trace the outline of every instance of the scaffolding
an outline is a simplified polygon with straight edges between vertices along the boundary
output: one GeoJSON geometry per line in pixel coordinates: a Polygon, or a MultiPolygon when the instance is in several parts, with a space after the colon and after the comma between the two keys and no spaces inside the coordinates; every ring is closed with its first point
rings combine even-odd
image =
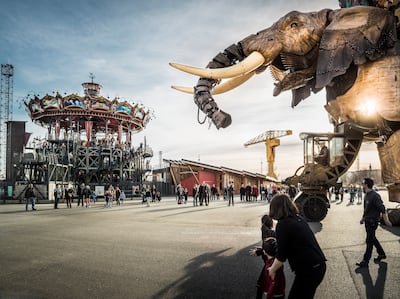
{"type": "Polygon", "coordinates": [[[1,64],[1,76],[0,99],[0,180],[6,180],[6,168],[7,146],[7,122],[12,120],[13,106],[13,66],[10,64],[1,64]]]}
{"type": "Polygon", "coordinates": [[[139,185],[145,180],[146,175],[150,170],[150,159],[153,155],[152,149],[146,144],[146,140],[137,147],[133,147],[133,134],[144,129],[151,117],[151,110],[140,104],[130,103],[126,100],[122,101],[117,98],[110,100],[100,95],[101,85],[93,82],[94,75],[91,82],[83,83],[84,95],[72,94],[62,96],[58,91],[51,95],[47,94],[41,98],[37,95],[23,101],[33,122],[47,129],[48,134],[47,138],[35,137],[33,143],[33,147],[26,147],[23,157],[16,166],[16,172],[15,199],[21,199],[28,183],[33,183],[39,194],[37,199],[51,199],[52,190],[58,183],[62,189],[73,186],[77,190],[81,184],[90,185],[92,189],[117,185],[129,196],[132,191],[132,184],[139,185]]]}

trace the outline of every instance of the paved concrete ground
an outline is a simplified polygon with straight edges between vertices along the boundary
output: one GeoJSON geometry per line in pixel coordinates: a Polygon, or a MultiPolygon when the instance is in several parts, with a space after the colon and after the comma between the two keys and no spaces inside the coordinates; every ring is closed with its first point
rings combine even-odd
{"type": "MultiPolygon", "coordinates": [[[[261,258],[248,256],[248,250],[260,244],[260,217],[269,210],[266,203],[241,203],[236,199],[235,207],[227,207],[227,203],[221,200],[213,202],[207,207],[193,207],[191,202],[185,205],[178,205],[174,198],[165,198],[159,203],[154,203],[149,208],[137,201],[128,201],[122,206],[104,210],[102,202],[90,208],[77,207],[75,202],[72,209],[67,209],[63,203],[60,209],[54,210],[50,204],[37,205],[38,210],[25,212],[25,205],[0,205],[0,298],[224,298],[254,298],[256,280],[262,267],[261,258]]],[[[349,205],[346,197],[343,203],[333,202],[327,217],[320,223],[310,223],[328,259],[326,277],[317,291],[316,298],[400,298],[399,280],[400,276],[400,227],[378,229],[377,235],[386,251],[388,259],[378,264],[371,263],[369,269],[356,270],[355,263],[361,259],[365,248],[365,231],[359,221],[362,211],[362,205],[349,205]]],[[[285,270],[289,287],[292,280],[292,275],[287,264],[285,270]]],[[[394,207],[395,203],[387,203],[387,207],[394,207]]]]}

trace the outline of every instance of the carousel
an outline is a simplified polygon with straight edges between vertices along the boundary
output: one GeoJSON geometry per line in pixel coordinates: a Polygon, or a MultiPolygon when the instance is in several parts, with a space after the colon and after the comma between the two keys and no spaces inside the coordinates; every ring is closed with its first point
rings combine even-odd
{"type": "Polygon", "coordinates": [[[56,183],[65,186],[72,184],[78,186],[82,184],[99,185],[122,185],[142,182],[145,174],[150,169],[149,165],[150,159],[153,155],[151,148],[147,145],[145,140],[136,147],[133,146],[133,135],[143,130],[151,119],[151,111],[143,105],[126,101],[122,101],[118,98],[110,99],[103,97],[100,93],[102,86],[94,82],[92,77],[92,82],[83,83],[84,95],[70,94],[63,96],[58,92],[52,95],[48,94],[41,98],[37,96],[30,97],[24,101],[27,112],[34,123],[48,130],[46,138],[35,138],[30,157],[21,162],[19,174],[19,179],[46,186],[47,193],[56,183]]]}

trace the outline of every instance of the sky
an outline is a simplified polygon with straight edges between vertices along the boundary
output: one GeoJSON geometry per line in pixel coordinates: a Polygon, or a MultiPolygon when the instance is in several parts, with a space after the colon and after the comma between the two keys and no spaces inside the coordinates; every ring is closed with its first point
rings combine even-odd
{"type": "MultiPolygon", "coordinates": [[[[22,102],[28,95],[37,94],[43,96],[54,91],[83,94],[81,83],[90,81],[89,74],[95,74],[95,81],[103,86],[102,95],[111,98],[117,97],[149,107],[153,112],[152,119],[143,131],[134,135],[134,145],[138,145],[145,140],[155,153],[151,163],[155,169],[159,167],[161,159],[186,159],[208,164],[252,172],[266,174],[266,150],[263,142],[244,148],[244,143],[268,130],[293,130],[293,135],[281,137],[281,145],[276,148],[275,171],[279,178],[285,178],[294,174],[295,170],[303,164],[302,142],[299,137],[300,132],[333,132],[325,107],[325,90],[313,95],[295,107],[291,108],[291,92],[284,92],[273,98],[273,79],[268,71],[255,76],[247,82],[234,90],[214,97],[220,108],[232,115],[232,125],[227,128],[218,130],[207,122],[202,125],[197,122],[197,109],[192,96],[172,90],[170,85],[194,86],[198,78],[171,68],[168,63],[175,62],[204,68],[212,58],[227,47],[258,31],[269,27],[282,16],[293,10],[305,12],[339,8],[338,0],[287,1],[257,0],[249,1],[223,0],[172,1],[158,0],[118,0],[114,1],[96,0],[17,0],[2,0],[0,6],[0,63],[14,65],[13,88],[13,111],[12,120],[28,121],[26,130],[34,135],[44,136],[44,129],[31,122],[22,102]]],[[[353,168],[366,169],[370,164],[373,169],[380,167],[375,144],[365,143],[353,168]]],[[[205,118],[201,112],[200,119],[205,118]]]]}

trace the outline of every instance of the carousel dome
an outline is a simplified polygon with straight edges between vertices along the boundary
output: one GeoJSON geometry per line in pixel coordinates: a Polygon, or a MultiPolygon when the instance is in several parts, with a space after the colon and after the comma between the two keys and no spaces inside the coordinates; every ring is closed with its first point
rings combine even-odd
{"type": "Polygon", "coordinates": [[[29,100],[24,102],[27,111],[33,122],[43,127],[47,127],[56,122],[62,128],[70,127],[72,123],[78,123],[88,121],[93,122],[93,130],[98,131],[104,130],[105,127],[116,132],[122,129],[124,131],[139,132],[144,129],[151,118],[150,111],[147,107],[136,103],[129,103],[127,100],[121,101],[117,98],[110,100],[100,95],[102,85],[92,82],[87,82],[82,84],[84,91],[83,95],[74,94],[74,93],[63,96],[57,91],[54,96],[48,94],[43,97],[33,96],[29,100]]]}

